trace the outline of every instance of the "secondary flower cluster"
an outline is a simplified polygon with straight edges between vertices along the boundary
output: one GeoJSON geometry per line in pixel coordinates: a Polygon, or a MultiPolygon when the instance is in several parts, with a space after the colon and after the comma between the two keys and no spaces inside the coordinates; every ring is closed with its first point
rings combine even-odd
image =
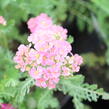
{"type": "Polygon", "coordinates": [[[36,86],[45,88],[47,87],[51,89],[51,88],[55,88],[57,83],[59,82],[60,76],[67,76],[72,75],[72,72],[78,72],[80,68],[80,66],[83,62],[83,61],[82,57],[77,54],[73,55],[71,52],[71,48],[72,50],[70,43],[66,41],[67,37],[67,30],[60,26],[53,24],[52,19],[45,14],[43,13],[38,16],[29,20],[27,24],[28,24],[28,28],[30,29],[31,33],[29,37],[28,38],[28,42],[29,40],[30,44],[26,46],[24,45],[23,44],[18,47],[18,51],[16,52],[16,56],[14,57],[14,61],[17,63],[16,68],[21,70],[23,72],[27,71],[30,76],[36,80],[36,86]],[[32,46],[33,43],[33,48],[32,46]]]}
{"type": "Polygon", "coordinates": [[[0,104],[0,109],[16,109],[10,104],[0,104]]]}
{"type": "Polygon", "coordinates": [[[1,24],[5,26],[6,25],[6,21],[3,16],[0,16],[0,24],[1,24]]]}

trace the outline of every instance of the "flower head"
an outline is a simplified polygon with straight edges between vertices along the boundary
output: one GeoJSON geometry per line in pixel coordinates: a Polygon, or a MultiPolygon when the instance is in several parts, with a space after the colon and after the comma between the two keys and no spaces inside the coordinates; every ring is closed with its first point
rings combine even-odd
{"type": "Polygon", "coordinates": [[[46,88],[46,87],[50,89],[55,88],[57,83],[59,82],[61,76],[68,76],[72,75],[72,72],[77,72],[80,70],[80,66],[83,62],[83,61],[82,57],[77,54],[74,55],[72,54],[71,53],[72,48],[69,42],[66,41],[67,37],[67,30],[60,26],[54,25],[52,22],[51,18],[49,17],[45,14],[40,14],[40,15],[34,18],[31,18],[28,22],[28,27],[32,33],[30,35],[28,38],[28,41],[33,44],[33,47],[29,46],[26,46],[22,44],[18,47],[18,51],[16,52],[16,56],[14,57],[14,61],[17,63],[16,68],[20,69],[23,73],[25,71],[36,81],[35,84],[36,86],[46,88]],[[70,52],[71,56],[68,55],[70,52]]]}

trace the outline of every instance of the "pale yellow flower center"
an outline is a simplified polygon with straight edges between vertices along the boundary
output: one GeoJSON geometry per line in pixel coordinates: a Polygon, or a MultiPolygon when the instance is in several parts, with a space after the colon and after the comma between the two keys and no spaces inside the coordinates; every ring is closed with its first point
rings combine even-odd
{"type": "Polygon", "coordinates": [[[41,56],[39,54],[36,54],[36,59],[37,59],[41,56]]]}

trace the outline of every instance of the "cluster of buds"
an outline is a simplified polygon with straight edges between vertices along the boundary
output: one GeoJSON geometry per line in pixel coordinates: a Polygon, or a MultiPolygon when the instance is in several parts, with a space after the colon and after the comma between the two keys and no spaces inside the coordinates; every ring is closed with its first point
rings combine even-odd
{"type": "Polygon", "coordinates": [[[18,52],[17,50],[16,55],[13,60],[17,63],[16,68],[21,70],[23,72],[28,72],[28,73],[31,77],[35,79],[36,83],[35,81],[36,86],[45,88],[47,87],[50,89],[55,88],[57,83],[59,82],[61,76],[68,76],[72,75],[72,72],[78,72],[80,68],[80,66],[83,62],[83,61],[82,57],[77,54],[73,55],[71,52],[72,48],[69,42],[66,41],[67,37],[67,29],[64,28],[60,26],[53,24],[52,19],[45,14],[43,13],[38,16],[34,18],[29,19],[28,23],[28,28],[29,28],[31,32],[30,36],[28,36],[28,39],[29,45],[25,45],[21,44],[18,48],[18,52]],[[68,55],[69,53],[70,55],[70,56],[68,55]]]}

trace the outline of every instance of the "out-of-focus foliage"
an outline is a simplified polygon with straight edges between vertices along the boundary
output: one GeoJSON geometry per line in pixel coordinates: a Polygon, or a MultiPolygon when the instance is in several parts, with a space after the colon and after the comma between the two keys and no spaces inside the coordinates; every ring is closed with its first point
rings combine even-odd
{"type": "Polygon", "coordinates": [[[82,56],[84,59],[84,65],[85,65],[89,67],[94,67],[97,66],[95,67],[99,66],[103,66],[105,63],[105,57],[101,56],[98,56],[93,53],[89,52],[91,53],[88,53],[82,54],[82,56]],[[90,56],[90,60],[89,58],[90,56]]]}
{"type": "Polygon", "coordinates": [[[97,28],[99,33],[101,37],[105,42],[107,46],[106,59],[106,60],[109,65],[109,57],[108,59],[109,55],[109,24],[108,26],[109,20],[109,6],[108,8],[109,4],[109,1],[107,0],[92,0],[94,6],[96,6],[96,10],[94,11],[96,15],[96,19],[95,17],[96,21],[95,19],[96,24],[96,28],[97,28]]]}
{"type": "Polygon", "coordinates": [[[70,17],[69,15],[69,20],[75,20],[73,19],[77,18],[77,24],[80,31],[83,31],[85,28],[87,24],[87,28],[90,33],[93,29],[93,24],[91,18],[91,12],[93,8],[92,7],[90,3],[90,1],[80,0],[69,0],[68,4],[69,6],[68,11],[69,9],[70,17]]]}
{"type": "Polygon", "coordinates": [[[18,107],[21,108],[23,107],[23,109],[28,109],[26,108],[31,109],[37,109],[35,108],[39,109],[43,109],[48,108],[46,109],[50,108],[54,108],[52,109],[60,107],[59,106],[58,100],[54,97],[53,96],[53,91],[51,90],[49,90],[37,88],[35,92],[30,94],[25,98],[28,99],[24,101],[23,104],[22,104],[18,107]]]}
{"type": "Polygon", "coordinates": [[[17,78],[19,78],[19,76],[18,72],[14,67],[14,63],[12,59],[12,54],[9,50],[5,50],[1,48],[0,49],[0,61],[1,59],[0,64],[0,99],[2,102],[2,97],[6,98],[7,100],[11,97],[13,97],[13,93],[11,91],[7,90],[6,90],[5,86],[7,82],[11,81],[11,84],[12,82],[14,87],[17,83],[17,78]]]}
{"type": "Polygon", "coordinates": [[[15,78],[19,77],[18,76],[18,72],[14,67],[14,63],[12,58],[13,56],[12,52],[11,52],[8,50],[4,49],[0,47],[0,80],[4,78],[7,79],[9,79],[9,77],[12,78],[10,77],[15,78]]]}
{"type": "Polygon", "coordinates": [[[76,75],[78,76],[70,77],[66,79],[65,78],[61,79],[59,86],[58,84],[58,88],[61,92],[62,90],[64,94],[69,94],[67,95],[73,96],[73,101],[75,105],[76,109],[84,109],[84,105],[82,103],[83,100],[87,100],[91,102],[91,101],[95,101],[96,102],[99,97],[102,97],[103,99],[107,99],[109,98],[108,94],[104,92],[102,88],[98,89],[97,85],[91,85],[84,83],[84,77],[81,75],[76,75]]]}

